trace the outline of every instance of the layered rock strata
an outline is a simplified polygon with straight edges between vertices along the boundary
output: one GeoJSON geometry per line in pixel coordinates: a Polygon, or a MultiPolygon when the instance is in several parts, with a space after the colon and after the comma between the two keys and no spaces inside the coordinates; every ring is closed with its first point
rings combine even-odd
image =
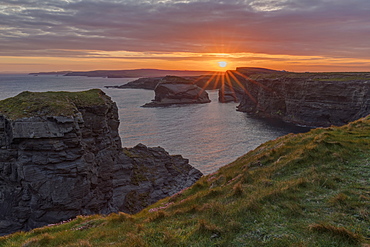
{"type": "Polygon", "coordinates": [[[285,121],[301,125],[312,126],[328,126],[333,125],[340,126],[370,114],[370,73],[278,73],[280,74],[258,75],[243,82],[247,91],[244,95],[238,107],[238,110],[264,117],[281,119],[285,121]]]}
{"type": "Polygon", "coordinates": [[[189,186],[202,176],[201,172],[189,165],[188,160],[178,156],[171,156],[161,148],[149,148],[141,144],[131,149],[121,147],[121,142],[118,132],[119,124],[117,106],[109,97],[99,90],[92,90],[85,92],[72,93],[60,92],[34,93],[27,92],[0,102],[0,236],[21,230],[26,230],[69,219],[78,215],[103,214],[120,211],[134,213],[160,199],[173,194],[189,186]]]}
{"type": "Polygon", "coordinates": [[[155,89],[155,98],[151,102],[144,105],[144,107],[150,107],[165,106],[177,104],[192,104],[207,103],[211,102],[209,98],[208,93],[203,89],[197,86],[190,81],[186,79],[180,77],[170,76],[166,76],[158,84],[155,89]]]}

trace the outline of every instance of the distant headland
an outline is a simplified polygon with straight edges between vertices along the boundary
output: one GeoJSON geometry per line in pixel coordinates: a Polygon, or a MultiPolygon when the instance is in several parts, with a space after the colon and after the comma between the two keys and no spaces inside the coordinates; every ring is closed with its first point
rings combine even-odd
{"type": "MultiPolygon", "coordinates": [[[[48,72],[34,73],[30,75],[46,75],[55,74],[67,76],[105,77],[112,78],[141,78],[123,85],[115,86],[106,86],[113,88],[139,88],[155,90],[162,80],[168,75],[182,77],[198,87],[202,90],[219,89],[219,102],[223,103],[232,102],[240,102],[237,110],[261,117],[268,118],[276,118],[294,124],[314,127],[335,125],[339,126],[368,115],[370,111],[370,72],[344,72],[298,73],[254,67],[239,67],[234,70],[228,70],[224,72],[175,70],[140,69],[134,70],[100,70],[84,72],[48,72]]],[[[169,95],[166,88],[161,97],[156,94],[156,98],[166,98],[165,105],[176,103],[190,103],[183,96],[183,90],[178,91],[178,84],[176,90],[169,95]]],[[[148,105],[163,106],[163,102],[158,104],[158,100],[148,105]]],[[[166,81],[166,86],[172,84],[178,83],[166,81]]]]}
{"type": "Polygon", "coordinates": [[[47,72],[43,72],[31,73],[28,75],[35,75],[33,76],[44,75],[52,75],[75,76],[98,77],[115,78],[128,78],[151,77],[163,77],[168,75],[179,76],[198,76],[206,74],[211,74],[216,72],[212,71],[202,71],[180,70],[170,70],[148,69],[134,69],[132,70],[106,70],[84,71],[67,71],[47,72]]]}

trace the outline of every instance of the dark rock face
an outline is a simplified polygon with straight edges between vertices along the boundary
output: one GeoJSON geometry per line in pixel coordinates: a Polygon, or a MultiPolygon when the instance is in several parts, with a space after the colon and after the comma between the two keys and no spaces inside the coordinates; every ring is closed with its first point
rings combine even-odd
{"type": "MultiPolygon", "coordinates": [[[[142,144],[139,144],[133,148],[124,148],[123,152],[125,155],[125,163],[132,166],[131,171],[130,186],[122,186],[114,191],[114,204],[118,206],[119,211],[135,213],[143,209],[143,205],[147,206],[165,197],[172,195],[185,188],[190,186],[198,180],[202,175],[202,173],[188,164],[189,160],[184,158],[180,155],[176,155],[170,156],[163,148],[159,147],[149,148],[142,144]]],[[[115,184],[119,186],[120,177],[124,177],[118,172],[114,175],[118,178],[113,180],[119,183],[115,184]]]]}
{"type": "Polygon", "coordinates": [[[162,198],[169,196],[189,186],[202,176],[201,172],[190,166],[187,159],[177,156],[171,156],[161,148],[148,148],[143,145],[139,145],[131,149],[122,149],[118,129],[119,124],[117,107],[104,92],[99,92],[104,100],[103,104],[78,108],[78,112],[72,116],[37,116],[19,119],[10,119],[0,114],[0,235],[8,234],[20,230],[26,230],[69,219],[78,215],[103,214],[120,211],[134,213],[162,198]]]}
{"type": "Polygon", "coordinates": [[[171,76],[167,76],[162,79],[155,89],[155,99],[151,102],[144,105],[144,107],[149,107],[166,106],[176,104],[190,104],[209,103],[210,101],[208,94],[205,90],[195,85],[190,81],[180,77],[171,76]]]}
{"type": "MultiPolygon", "coordinates": [[[[232,83],[226,83],[219,89],[218,94],[218,101],[221,103],[236,102],[240,102],[240,101],[243,97],[245,93],[245,89],[243,84],[240,83],[240,84],[233,81],[232,83]]],[[[234,79],[235,77],[239,82],[243,82],[245,79],[237,75],[234,75],[234,79]]],[[[231,73],[233,72],[228,72],[231,73]]]]}
{"type": "Polygon", "coordinates": [[[284,119],[284,121],[307,126],[326,126],[335,125],[340,126],[370,114],[370,75],[362,74],[342,74],[338,75],[314,74],[301,74],[287,73],[274,76],[256,78],[256,79],[244,82],[247,90],[238,108],[238,110],[264,117],[284,119]]]}
{"type": "Polygon", "coordinates": [[[219,94],[218,101],[221,103],[235,102],[239,102],[239,98],[237,92],[232,88],[228,86],[227,87],[221,88],[219,91],[218,96],[219,94]]]}

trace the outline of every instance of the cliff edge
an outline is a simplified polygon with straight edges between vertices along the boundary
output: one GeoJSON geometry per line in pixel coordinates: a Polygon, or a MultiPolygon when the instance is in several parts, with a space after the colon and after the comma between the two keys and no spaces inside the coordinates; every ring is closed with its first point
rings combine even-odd
{"type": "Polygon", "coordinates": [[[0,246],[156,246],[317,246],[365,247],[370,245],[370,216],[369,212],[370,198],[369,188],[370,166],[370,116],[341,127],[318,128],[305,133],[288,135],[265,143],[215,172],[204,176],[191,187],[172,196],[159,201],[137,214],[129,215],[122,213],[101,216],[99,215],[79,217],[74,220],[24,233],[19,233],[0,238],[0,246]]]}
{"type": "Polygon", "coordinates": [[[0,101],[0,236],[21,230],[27,230],[73,218],[78,215],[103,214],[120,211],[134,213],[162,198],[172,195],[192,184],[202,176],[201,172],[189,165],[188,161],[179,155],[173,156],[160,147],[150,148],[140,144],[133,148],[122,148],[118,130],[119,123],[117,106],[105,93],[97,89],[81,92],[50,92],[40,93],[24,92],[15,97],[0,101]]]}
{"type": "Polygon", "coordinates": [[[366,116],[370,113],[370,73],[297,73],[281,72],[279,73],[257,74],[249,76],[245,76],[242,82],[246,89],[238,107],[239,111],[247,112],[259,116],[271,118],[278,118],[285,121],[301,125],[312,126],[330,126],[332,125],[341,126],[350,122],[366,116]]]}

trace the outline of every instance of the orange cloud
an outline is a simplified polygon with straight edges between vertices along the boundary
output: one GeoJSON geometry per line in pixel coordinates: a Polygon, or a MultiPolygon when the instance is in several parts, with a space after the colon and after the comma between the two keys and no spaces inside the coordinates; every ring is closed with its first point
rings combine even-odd
{"type": "Polygon", "coordinates": [[[284,1],[250,0],[243,1],[235,0],[221,1],[190,0],[186,1],[173,0],[161,1],[128,0],[124,1],[73,0],[63,1],[3,0],[0,9],[0,63],[2,71],[40,70],[43,65],[45,69],[69,69],[90,70],[110,66],[109,69],[124,69],[149,67],[154,68],[219,69],[217,62],[224,54],[231,66],[259,66],[301,71],[312,70],[348,70],[369,70],[370,48],[369,16],[370,4],[369,0],[356,0],[356,4],[347,0],[284,1]]]}

